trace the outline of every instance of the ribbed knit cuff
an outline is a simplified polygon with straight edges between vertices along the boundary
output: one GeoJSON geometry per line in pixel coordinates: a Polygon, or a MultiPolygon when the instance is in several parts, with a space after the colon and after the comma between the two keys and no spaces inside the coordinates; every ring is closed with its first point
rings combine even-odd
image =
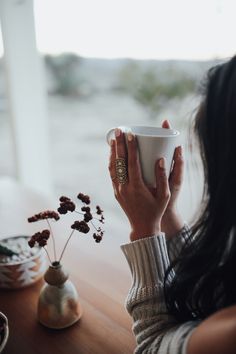
{"type": "Polygon", "coordinates": [[[162,234],[141,239],[130,243],[124,244],[120,246],[128,262],[132,275],[133,281],[133,285],[136,289],[138,288],[151,287],[162,284],[164,279],[165,272],[169,264],[169,261],[166,244],[165,235],[161,233],[162,234]]]}
{"type": "Polygon", "coordinates": [[[170,260],[170,262],[174,261],[179,255],[183,247],[187,242],[190,237],[190,230],[189,226],[185,223],[183,227],[175,236],[170,239],[166,240],[167,247],[170,260]]]}

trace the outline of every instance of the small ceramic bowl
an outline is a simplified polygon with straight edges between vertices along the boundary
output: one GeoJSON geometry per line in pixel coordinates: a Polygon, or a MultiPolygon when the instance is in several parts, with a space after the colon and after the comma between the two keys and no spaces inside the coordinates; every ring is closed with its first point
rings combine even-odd
{"type": "Polygon", "coordinates": [[[46,259],[42,249],[39,247],[29,248],[28,243],[30,237],[26,236],[15,236],[2,239],[0,242],[1,245],[7,247],[16,253],[12,256],[0,255],[0,288],[5,289],[17,289],[25,287],[35,283],[40,279],[41,279],[47,267],[46,259]]]}
{"type": "Polygon", "coordinates": [[[7,342],[9,334],[9,330],[7,317],[1,312],[0,313],[0,353],[2,352],[7,342]]]}

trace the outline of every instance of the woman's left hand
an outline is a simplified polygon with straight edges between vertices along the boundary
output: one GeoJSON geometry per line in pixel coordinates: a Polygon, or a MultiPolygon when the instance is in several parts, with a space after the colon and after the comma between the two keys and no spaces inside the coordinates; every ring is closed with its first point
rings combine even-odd
{"type": "Polygon", "coordinates": [[[164,157],[157,161],[155,168],[156,176],[156,188],[151,190],[145,185],[142,176],[138,153],[136,137],[130,133],[128,135],[127,147],[124,134],[120,129],[116,129],[116,139],[111,141],[111,152],[109,166],[110,173],[114,190],[115,197],[124,211],[128,218],[131,226],[131,241],[150,236],[159,233],[161,230],[161,220],[169,201],[170,195],[168,180],[166,173],[165,162],[164,157]],[[115,162],[117,158],[124,158],[127,165],[128,178],[124,184],[119,183],[116,172],[115,162]]]}

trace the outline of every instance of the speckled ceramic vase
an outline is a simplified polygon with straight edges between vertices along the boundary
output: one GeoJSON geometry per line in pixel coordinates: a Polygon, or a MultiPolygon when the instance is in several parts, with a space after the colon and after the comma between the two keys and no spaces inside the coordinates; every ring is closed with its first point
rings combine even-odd
{"type": "Polygon", "coordinates": [[[82,309],[78,299],[78,294],[75,287],[72,282],[68,278],[68,273],[64,269],[60,263],[54,262],[52,266],[49,267],[44,276],[46,283],[43,287],[40,294],[38,304],[38,319],[40,323],[49,328],[56,329],[62,329],[68,327],[72,325],[80,319],[82,315],[82,309]]]}

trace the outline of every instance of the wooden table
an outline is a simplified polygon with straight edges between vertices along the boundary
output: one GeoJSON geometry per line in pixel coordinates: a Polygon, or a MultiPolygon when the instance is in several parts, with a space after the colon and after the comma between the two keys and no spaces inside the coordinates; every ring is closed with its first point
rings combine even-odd
{"type": "MultiPolygon", "coordinates": [[[[80,321],[69,328],[62,330],[51,330],[44,327],[37,322],[36,313],[38,296],[43,283],[43,279],[33,286],[19,290],[0,290],[0,310],[8,316],[10,332],[9,340],[4,351],[5,354],[124,354],[132,354],[135,347],[135,341],[131,330],[132,322],[123,305],[130,283],[130,276],[128,270],[123,264],[119,265],[124,256],[120,254],[114,260],[114,264],[106,260],[105,254],[101,258],[102,246],[99,250],[99,257],[85,248],[81,250],[75,247],[76,242],[67,250],[63,263],[70,273],[70,278],[74,283],[78,291],[83,309],[83,315],[80,321]]],[[[0,217],[3,231],[7,223],[6,216],[0,209],[0,217]]],[[[16,191],[14,191],[14,199],[17,205],[16,191]]],[[[0,187],[1,204],[3,192],[0,187]]],[[[9,191],[4,191],[9,199],[9,191]]],[[[19,194],[19,204],[23,200],[19,194]]],[[[15,223],[19,217],[15,216],[15,223]]]]}

